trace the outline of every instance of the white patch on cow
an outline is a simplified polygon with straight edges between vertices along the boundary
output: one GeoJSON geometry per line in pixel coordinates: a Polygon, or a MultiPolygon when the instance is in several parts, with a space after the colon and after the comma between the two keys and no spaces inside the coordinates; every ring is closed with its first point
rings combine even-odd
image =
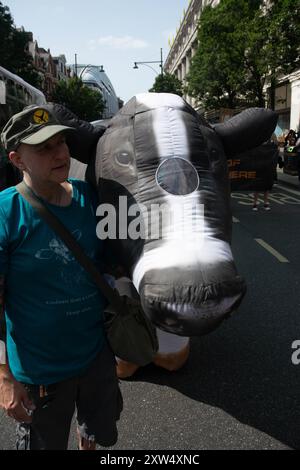
{"type": "Polygon", "coordinates": [[[179,240],[183,243],[186,239],[195,242],[199,247],[202,242],[205,231],[204,222],[204,205],[197,203],[198,197],[192,194],[186,197],[178,196],[171,196],[166,193],[163,205],[151,205],[150,215],[143,212],[144,220],[144,224],[147,229],[148,238],[154,239],[171,240],[179,240]]]}
{"type": "Polygon", "coordinates": [[[186,107],[186,104],[180,96],[178,95],[166,93],[141,93],[136,95],[137,105],[141,104],[145,106],[150,109],[162,107],[169,107],[183,109],[186,107]]]}
{"type": "Polygon", "coordinates": [[[133,282],[138,292],[140,284],[145,274],[151,270],[172,269],[180,271],[181,270],[196,271],[200,269],[205,275],[205,266],[215,264],[217,269],[218,264],[226,262],[233,262],[233,258],[230,246],[228,243],[218,239],[205,236],[203,241],[198,248],[194,241],[187,239],[185,243],[179,240],[162,241],[160,246],[147,251],[142,255],[135,266],[133,274],[133,282]]]}
{"type": "Polygon", "coordinates": [[[186,103],[178,95],[168,94],[145,93],[137,95],[137,104],[143,104],[152,110],[152,123],[156,146],[158,150],[159,165],[166,159],[173,157],[180,157],[190,162],[190,149],[186,127],[184,120],[186,103]]]}
{"type": "MultiPolygon", "coordinates": [[[[133,282],[138,291],[140,283],[146,273],[151,270],[157,270],[170,268],[176,270],[202,270],[205,276],[205,265],[217,265],[226,262],[233,262],[232,252],[229,244],[216,238],[213,230],[205,220],[202,212],[200,217],[191,212],[190,217],[184,217],[184,223],[179,223],[176,229],[177,233],[176,240],[169,239],[167,229],[159,247],[145,251],[135,266],[133,274],[133,282]]],[[[147,93],[137,95],[137,104],[143,104],[153,110],[152,116],[153,120],[152,124],[156,141],[160,163],[167,158],[176,157],[181,157],[191,162],[190,149],[185,122],[183,121],[185,102],[177,95],[147,93]],[[159,109],[153,109],[158,105],[159,109]]],[[[203,204],[199,192],[195,192],[186,196],[173,196],[165,192],[164,202],[172,207],[174,205],[185,205],[187,201],[203,204]]],[[[173,226],[170,230],[174,230],[173,226]]]]}

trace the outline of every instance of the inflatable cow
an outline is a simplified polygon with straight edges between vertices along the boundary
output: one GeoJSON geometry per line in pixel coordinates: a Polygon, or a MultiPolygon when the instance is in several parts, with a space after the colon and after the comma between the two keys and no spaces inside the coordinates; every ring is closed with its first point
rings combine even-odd
{"type": "MultiPolygon", "coordinates": [[[[92,129],[88,124],[77,121],[57,107],[57,116],[63,123],[79,128],[76,137],[70,136],[71,155],[87,165],[87,177],[97,189],[100,201],[115,209],[117,227],[111,241],[113,247],[140,297],[145,312],[157,328],[160,348],[154,363],[170,370],[175,370],[182,366],[188,357],[190,336],[207,334],[212,331],[239,306],[246,290],[245,282],[237,273],[231,249],[231,216],[227,158],[258,146],[270,137],[276,125],[277,117],[271,110],[254,108],[245,111],[226,122],[212,127],[178,95],[148,93],[135,96],[102,129],[92,129]]],[[[119,377],[130,376],[138,367],[120,360],[118,367],[119,377]]],[[[79,161],[74,163],[72,176],[79,176],[82,171],[79,161]]]]}

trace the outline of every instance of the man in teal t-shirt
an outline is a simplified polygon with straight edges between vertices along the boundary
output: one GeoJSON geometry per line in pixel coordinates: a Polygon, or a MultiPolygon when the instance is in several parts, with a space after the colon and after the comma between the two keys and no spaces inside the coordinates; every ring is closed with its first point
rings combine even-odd
{"type": "MultiPolygon", "coordinates": [[[[0,310],[5,310],[6,328],[6,337],[0,335],[0,405],[19,423],[17,449],[66,449],[73,412],[77,407],[79,445],[83,450],[94,449],[96,444],[111,445],[117,440],[116,422],[121,409],[121,399],[116,376],[114,357],[106,343],[103,327],[103,312],[106,302],[86,272],[78,263],[62,241],[13,187],[0,193],[0,310]],[[14,400],[7,400],[7,396],[13,396],[14,400]]],[[[64,134],[71,129],[60,125],[46,108],[40,107],[31,107],[12,117],[1,133],[2,142],[8,153],[11,161],[24,174],[24,181],[31,189],[64,224],[77,240],[87,255],[99,265],[103,256],[103,246],[96,236],[95,197],[89,185],[84,182],[68,179],[70,157],[64,134]]]]}
{"type": "MultiPolygon", "coordinates": [[[[46,385],[60,381],[81,372],[96,356],[104,345],[102,312],[105,302],[94,284],[60,239],[13,187],[0,193],[0,272],[6,279],[5,307],[7,330],[7,349],[10,368],[15,378],[21,382],[46,385]]],[[[52,204],[47,204],[50,209],[66,226],[92,259],[101,254],[100,241],[96,239],[95,228],[96,224],[90,189],[87,183],[71,180],[73,191],[71,206],[63,207],[52,204]]]]}

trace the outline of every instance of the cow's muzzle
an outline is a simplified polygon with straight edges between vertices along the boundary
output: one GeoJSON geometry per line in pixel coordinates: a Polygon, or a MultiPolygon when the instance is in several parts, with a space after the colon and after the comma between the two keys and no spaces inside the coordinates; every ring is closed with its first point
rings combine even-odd
{"type": "Polygon", "coordinates": [[[246,285],[244,279],[237,275],[221,282],[203,283],[176,284],[164,283],[147,283],[145,279],[140,286],[140,294],[144,310],[147,315],[155,325],[165,331],[179,335],[186,336],[191,336],[204,335],[216,329],[224,319],[229,317],[239,306],[246,292],[246,285]]]}

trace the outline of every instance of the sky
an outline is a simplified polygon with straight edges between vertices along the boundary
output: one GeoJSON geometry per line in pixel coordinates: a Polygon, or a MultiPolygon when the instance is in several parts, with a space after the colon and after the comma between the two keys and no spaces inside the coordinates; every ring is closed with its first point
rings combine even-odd
{"type": "MultiPolygon", "coordinates": [[[[16,27],[24,26],[25,30],[31,31],[39,46],[49,50],[53,56],[65,54],[68,64],[75,63],[75,53],[79,64],[103,65],[106,73],[111,81],[117,95],[126,102],[135,94],[147,91],[153,85],[156,75],[155,71],[144,65],[140,65],[138,70],[133,70],[134,61],[160,61],[160,49],[163,48],[163,57],[165,61],[169,51],[168,38],[175,35],[183,16],[183,10],[188,8],[189,0],[25,0],[1,0],[4,5],[8,6],[16,27]]],[[[159,73],[159,64],[149,64],[159,73]]]]}

